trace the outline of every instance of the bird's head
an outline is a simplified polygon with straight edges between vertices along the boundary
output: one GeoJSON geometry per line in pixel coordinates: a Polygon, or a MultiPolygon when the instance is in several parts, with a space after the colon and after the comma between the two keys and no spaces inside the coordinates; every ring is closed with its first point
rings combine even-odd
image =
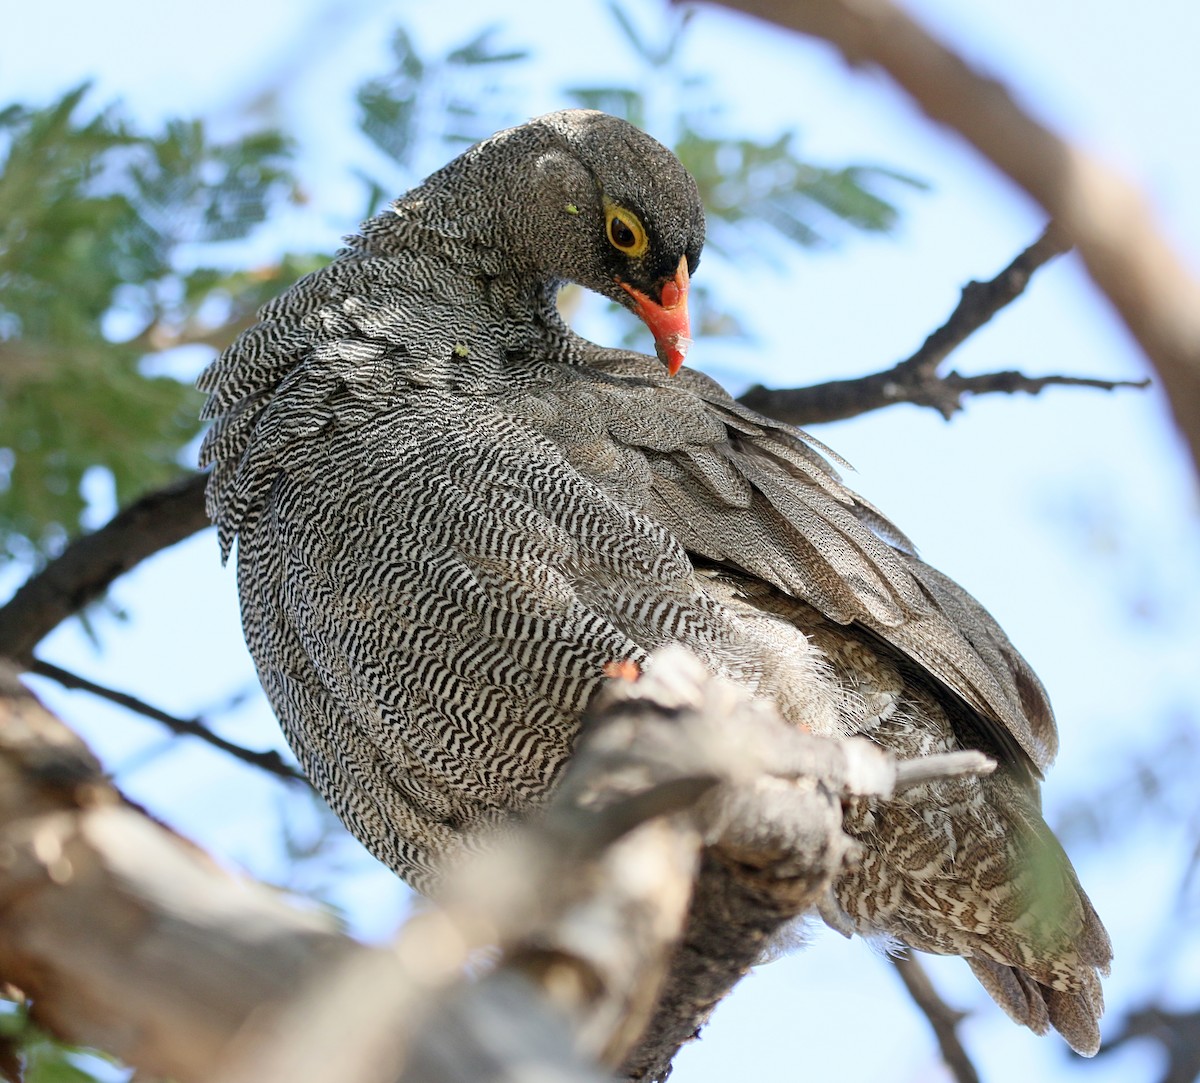
{"type": "Polygon", "coordinates": [[[509,193],[514,211],[507,221],[508,244],[549,280],[574,282],[622,304],[644,321],[654,336],[658,356],[673,375],[683,363],[690,340],[687,301],[689,278],[698,266],[705,230],[703,210],[695,181],[671,151],[629,123],[598,111],[569,110],[545,115],[518,129],[529,154],[520,175],[524,191],[509,193]]]}

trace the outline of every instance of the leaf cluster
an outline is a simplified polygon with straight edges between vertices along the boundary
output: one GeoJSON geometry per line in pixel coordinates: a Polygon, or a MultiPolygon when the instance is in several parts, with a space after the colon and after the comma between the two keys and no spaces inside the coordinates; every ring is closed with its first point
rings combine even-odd
{"type": "Polygon", "coordinates": [[[71,1045],[52,1039],[33,1023],[26,1003],[0,1000],[0,1079],[10,1083],[91,1083],[125,1077],[126,1072],[117,1069],[116,1062],[101,1052],[71,1045]]]}
{"type": "Polygon", "coordinates": [[[196,319],[202,308],[239,276],[178,268],[181,248],[240,239],[266,217],[273,198],[291,190],[287,140],[279,133],[263,132],[225,142],[212,141],[201,121],[171,121],[159,134],[140,133],[112,107],[86,116],[84,84],[41,109],[12,105],[0,113],[0,552],[52,551],[85,511],[83,480],[90,470],[106,471],[120,503],[177,473],[180,448],[197,432],[198,398],[189,386],[146,370],[142,362],[154,337],[196,319]]]}
{"type": "Polygon", "coordinates": [[[606,4],[623,39],[640,62],[646,77],[643,86],[574,86],[566,92],[581,107],[598,109],[618,115],[641,127],[657,128],[696,179],[710,226],[709,246],[726,254],[749,255],[760,250],[764,234],[788,244],[806,247],[830,244],[844,234],[846,227],[875,233],[890,230],[898,219],[898,210],[886,194],[891,186],[924,187],[920,180],[887,167],[863,163],[828,167],[805,160],[799,152],[797,132],[789,129],[762,139],[732,134],[724,120],[717,91],[707,77],[692,70],[687,61],[687,31],[695,9],[674,8],[657,37],[641,28],[622,4],[611,0],[606,4]]]}
{"type": "Polygon", "coordinates": [[[365,81],[356,93],[360,131],[398,171],[395,179],[380,180],[370,174],[359,174],[368,188],[367,215],[372,214],[402,187],[408,187],[447,157],[484,138],[513,120],[513,114],[506,106],[514,100],[514,89],[509,80],[515,66],[530,57],[527,49],[498,45],[499,28],[490,25],[437,57],[422,57],[410,33],[398,26],[390,40],[391,70],[365,81]]]}
{"type": "MultiPolygon", "coordinates": [[[[892,169],[870,164],[827,166],[814,163],[801,156],[798,133],[789,129],[761,139],[732,133],[725,122],[718,93],[708,78],[688,65],[688,27],[695,9],[673,8],[657,35],[640,27],[628,8],[613,0],[606,4],[616,27],[645,74],[641,85],[577,85],[566,91],[576,105],[619,115],[668,142],[696,180],[705,208],[708,225],[707,253],[741,260],[771,257],[798,246],[808,248],[833,245],[850,229],[881,233],[894,227],[899,211],[886,192],[895,186],[922,188],[923,182],[892,169]]],[[[744,335],[738,316],[718,306],[703,285],[693,286],[693,321],[703,335],[744,335]]],[[[629,320],[627,344],[644,335],[644,329],[629,320]]]]}

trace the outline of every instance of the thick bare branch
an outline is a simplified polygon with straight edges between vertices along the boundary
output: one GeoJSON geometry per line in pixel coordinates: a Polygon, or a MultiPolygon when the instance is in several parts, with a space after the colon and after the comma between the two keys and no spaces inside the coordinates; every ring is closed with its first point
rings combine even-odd
{"type": "Polygon", "coordinates": [[[32,998],[36,1021],[64,1038],[110,1051],[151,1074],[188,1081],[207,1077],[221,1051],[252,1014],[288,997],[307,978],[316,978],[352,946],[319,914],[286,906],[276,893],[231,876],[199,850],[124,801],[83,744],[26,692],[6,666],[0,675],[0,977],[32,998]]]}
{"type": "Polygon", "coordinates": [[[679,1047],[696,1037],[718,1003],[753,965],[761,961],[781,927],[803,912],[825,908],[833,880],[854,855],[853,844],[841,833],[842,799],[852,794],[887,795],[923,778],[990,773],[995,763],[980,753],[956,754],[897,764],[865,740],[834,742],[812,737],[783,724],[774,710],[749,699],[743,691],[710,678],[695,659],[672,652],[656,656],[678,685],[682,677],[691,682],[687,697],[671,696],[658,684],[653,669],[639,684],[609,687],[609,709],[629,710],[621,701],[628,697],[652,712],[668,708],[679,719],[690,719],[686,748],[710,749],[711,764],[727,772],[726,781],[702,802],[708,840],[682,942],[675,953],[653,1021],[621,1067],[621,1077],[637,1080],[665,1080],[679,1047]]]}
{"type": "Polygon", "coordinates": [[[940,376],[938,367],[963,342],[1024,291],[1034,272],[1052,258],[1066,250],[1059,233],[1051,226],[994,278],[985,282],[973,281],[964,286],[959,303],[945,323],[929,335],[918,351],[887,370],[854,379],[832,381],[794,389],[751,388],[738,401],[771,417],[801,426],[840,420],[899,403],[931,407],[947,418],[962,409],[963,396],[970,394],[1026,392],[1035,395],[1048,386],[1079,386],[1110,390],[1120,387],[1146,387],[1149,381],[1131,382],[1056,375],[1032,377],[1013,371],[964,376],[954,371],[940,376]]]}
{"type": "MultiPolygon", "coordinates": [[[[889,794],[897,782],[896,764],[865,741],[826,741],[789,729],[764,705],[707,675],[697,661],[678,651],[659,656],[642,682],[614,687],[542,821],[484,847],[452,875],[440,907],[411,919],[390,951],[367,950],[332,932],[320,916],[287,908],[275,894],[231,877],[197,850],[123,801],[85,748],[5,671],[0,679],[0,979],[31,995],[40,1022],[66,1039],[104,1047],[146,1071],[191,1080],[340,1079],[347,1083],[516,1081],[532,1062],[556,1079],[596,1083],[594,1064],[626,1065],[640,1078],[661,1078],[680,1042],[691,1036],[715,1001],[756,958],[771,928],[821,895],[848,853],[841,831],[841,798],[847,793],[889,794]],[[501,961],[489,976],[471,984],[467,966],[484,945],[500,945],[501,961]],[[733,889],[714,897],[702,889],[689,915],[689,892],[703,852],[706,877],[733,889]],[[683,952],[674,951],[687,921],[683,952]]],[[[935,771],[981,770],[987,762],[947,759],[935,771]]]]}
{"type": "Polygon", "coordinates": [[[1166,240],[1143,196],[1120,176],[1031,118],[997,80],[985,77],[888,0],[722,0],[726,5],[831,42],[853,65],[874,64],[886,71],[931,118],[957,131],[1038,202],[1077,249],[1096,284],[1110,300],[1158,372],[1180,429],[1190,446],[1194,464],[1200,470],[1200,285],[1166,240]]]}
{"type": "Polygon", "coordinates": [[[191,475],[145,496],[125,508],[101,528],[70,543],[62,554],[29,579],[0,610],[0,658],[7,658],[25,667],[30,663],[35,645],[59,624],[99,597],[114,581],[142,561],[209,525],[204,506],[205,475],[191,475]]]}
{"type": "Polygon", "coordinates": [[[246,763],[292,783],[307,783],[304,775],[286,761],[275,750],[253,751],[222,738],[197,719],[182,719],[161,710],[131,695],[105,687],[40,659],[34,659],[29,668],[29,672],[49,679],[68,689],[84,691],[160,723],[177,735],[194,737],[246,763]]]}

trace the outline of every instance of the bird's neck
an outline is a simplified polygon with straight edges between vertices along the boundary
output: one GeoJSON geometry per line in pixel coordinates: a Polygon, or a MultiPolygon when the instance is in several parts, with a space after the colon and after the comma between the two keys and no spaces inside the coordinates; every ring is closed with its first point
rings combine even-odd
{"type": "Polygon", "coordinates": [[[512,366],[525,356],[545,361],[570,362],[581,340],[566,326],[555,303],[560,284],[526,267],[514,265],[488,207],[457,204],[453,215],[442,204],[439,190],[421,186],[366,223],[346,254],[351,259],[378,263],[381,285],[374,302],[404,310],[418,364],[426,360],[436,369],[448,351],[460,359],[456,372],[481,376],[487,368],[499,379],[513,377],[512,366]],[[403,283],[402,290],[391,284],[403,283]]]}

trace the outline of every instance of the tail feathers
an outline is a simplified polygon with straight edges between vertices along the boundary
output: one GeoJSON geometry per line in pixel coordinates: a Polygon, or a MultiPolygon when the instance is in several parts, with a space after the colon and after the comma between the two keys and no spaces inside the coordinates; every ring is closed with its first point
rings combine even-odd
{"type": "Polygon", "coordinates": [[[1090,1057],[1098,1051],[1100,1044],[1099,1022],[1104,1010],[1103,992],[1095,971],[1089,968],[1079,972],[1079,987],[1071,990],[1058,990],[1042,984],[1023,971],[982,957],[968,959],[969,965],[979,981],[999,1006],[1015,1021],[1028,1027],[1036,1033],[1044,1035],[1052,1026],[1078,1054],[1090,1057]]]}
{"type": "Polygon", "coordinates": [[[1087,895],[1079,885],[1067,858],[1046,828],[1038,834],[1053,843],[1053,851],[1060,856],[1063,881],[1058,892],[1050,891],[1040,900],[1044,914],[1057,914],[1046,941],[1047,930],[1043,926],[1040,948],[1031,957],[1028,951],[1006,953],[1009,960],[1024,956],[1024,966],[1001,962],[977,952],[966,959],[983,987],[1012,1019],[1043,1035],[1052,1026],[1077,1053],[1090,1058],[1100,1047],[1099,1022],[1104,1012],[1104,999],[1099,975],[1108,975],[1112,957],[1112,943],[1087,895]]]}
{"type": "Polygon", "coordinates": [[[865,820],[858,836],[865,843],[862,861],[838,882],[838,901],[859,931],[889,934],[916,950],[964,957],[994,1000],[1013,1020],[1042,1035],[1053,1027],[1080,1054],[1092,1056],[1100,1045],[1099,1021],[1104,1008],[1099,976],[1108,972],[1112,956],[1111,941],[1066,856],[1023,787],[999,773],[983,780],[941,783],[873,808],[873,822],[865,820]]]}
{"type": "Polygon", "coordinates": [[[984,958],[968,958],[968,963],[982,985],[997,1004],[1016,1022],[1026,1026],[1037,1034],[1046,1034],[1051,1024],[1048,1007],[1040,990],[1046,989],[1018,969],[984,958]]]}

